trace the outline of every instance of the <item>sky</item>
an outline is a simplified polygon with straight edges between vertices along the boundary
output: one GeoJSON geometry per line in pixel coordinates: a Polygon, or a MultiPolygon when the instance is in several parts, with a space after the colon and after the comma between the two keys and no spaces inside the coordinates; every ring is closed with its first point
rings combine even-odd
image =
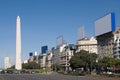
{"type": "Polygon", "coordinates": [[[21,20],[21,28],[22,48],[22,60],[28,59],[29,57],[29,52],[33,52],[38,51],[36,52],[41,52],[41,46],[48,45],[49,49],[56,46],[56,38],[61,35],[63,35],[65,42],[75,44],[78,38],[78,29],[82,26],[84,26],[85,30],[85,34],[89,37],[94,36],[94,22],[98,19],[102,17],[111,12],[114,12],[116,16],[116,26],[120,26],[120,0],[0,0],[0,67],[3,67],[4,63],[3,65],[4,57],[6,56],[10,57],[12,65],[15,61],[15,49],[16,29],[16,20],[17,16],[20,16],[21,20]]]}

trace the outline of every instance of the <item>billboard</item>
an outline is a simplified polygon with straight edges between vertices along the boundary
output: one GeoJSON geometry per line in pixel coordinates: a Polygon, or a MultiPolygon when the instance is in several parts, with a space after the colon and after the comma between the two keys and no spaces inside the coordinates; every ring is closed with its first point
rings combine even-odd
{"type": "Polygon", "coordinates": [[[109,14],[95,21],[95,36],[99,36],[106,33],[110,32],[114,32],[115,30],[115,26],[116,28],[115,23],[115,14],[113,13],[109,13],[109,14]]]}
{"type": "Polygon", "coordinates": [[[84,38],[85,37],[85,33],[84,28],[83,26],[79,28],[78,31],[78,40],[84,38]]]}
{"type": "Polygon", "coordinates": [[[56,46],[58,47],[64,44],[64,39],[62,35],[56,38],[56,46]]]}
{"type": "Polygon", "coordinates": [[[31,52],[30,51],[29,56],[33,56],[33,53],[31,52]]]}
{"type": "Polygon", "coordinates": [[[42,46],[41,49],[41,53],[47,53],[48,49],[48,46],[42,46]]]}

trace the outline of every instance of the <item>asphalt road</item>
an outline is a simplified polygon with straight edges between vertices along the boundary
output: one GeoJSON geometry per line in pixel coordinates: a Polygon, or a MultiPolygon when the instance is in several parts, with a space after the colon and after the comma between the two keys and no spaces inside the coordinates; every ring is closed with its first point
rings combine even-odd
{"type": "Polygon", "coordinates": [[[102,77],[88,76],[75,76],[61,75],[55,74],[57,75],[53,74],[0,74],[0,80],[120,80],[120,78],[106,78],[102,77]]]}

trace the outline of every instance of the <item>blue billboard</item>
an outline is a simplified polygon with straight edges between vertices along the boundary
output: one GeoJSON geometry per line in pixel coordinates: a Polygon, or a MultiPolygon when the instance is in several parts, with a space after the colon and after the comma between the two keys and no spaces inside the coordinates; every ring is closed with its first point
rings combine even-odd
{"type": "Polygon", "coordinates": [[[48,49],[48,46],[42,46],[41,49],[41,53],[47,53],[48,49]]]}
{"type": "Polygon", "coordinates": [[[31,52],[30,51],[29,56],[33,56],[33,53],[31,52]]]}

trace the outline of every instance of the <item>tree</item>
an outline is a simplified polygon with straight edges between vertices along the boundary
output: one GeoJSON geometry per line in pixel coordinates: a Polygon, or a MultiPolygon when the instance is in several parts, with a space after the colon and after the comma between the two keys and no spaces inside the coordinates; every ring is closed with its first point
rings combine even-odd
{"type": "Polygon", "coordinates": [[[116,67],[120,67],[120,59],[115,59],[115,65],[116,67]]]}
{"type": "Polygon", "coordinates": [[[120,59],[111,58],[107,57],[103,57],[105,58],[99,60],[98,65],[99,63],[99,67],[101,67],[103,71],[106,71],[111,70],[112,72],[113,68],[116,69],[114,68],[119,68],[120,66],[120,59]]]}
{"type": "Polygon", "coordinates": [[[71,69],[81,68],[79,67],[84,67],[85,66],[85,62],[81,59],[80,58],[80,57],[76,55],[77,56],[72,57],[70,61],[70,66],[73,68],[71,69]]]}
{"type": "Polygon", "coordinates": [[[95,64],[96,64],[96,60],[97,56],[95,53],[89,53],[88,51],[82,50],[80,52],[76,53],[75,54],[71,59],[70,62],[70,66],[72,69],[76,69],[82,67],[83,67],[86,71],[88,67],[90,69],[94,68],[95,64]]]}
{"type": "Polygon", "coordinates": [[[51,65],[53,66],[52,67],[54,71],[58,71],[62,69],[63,67],[60,65],[56,63],[51,65]]]}
{"type": "Polygon", "coordinates": [[[14,65],[9,68],[7,69],[15,69],[15,65],[14,65]]]}
{"type": "Polygon", "coordinates": [[[40,69],[39,63],[38,65],[36,62],[30,62],[28,63],[23,64],[25,63],[22,64],[23,69],[40,69]]]}

